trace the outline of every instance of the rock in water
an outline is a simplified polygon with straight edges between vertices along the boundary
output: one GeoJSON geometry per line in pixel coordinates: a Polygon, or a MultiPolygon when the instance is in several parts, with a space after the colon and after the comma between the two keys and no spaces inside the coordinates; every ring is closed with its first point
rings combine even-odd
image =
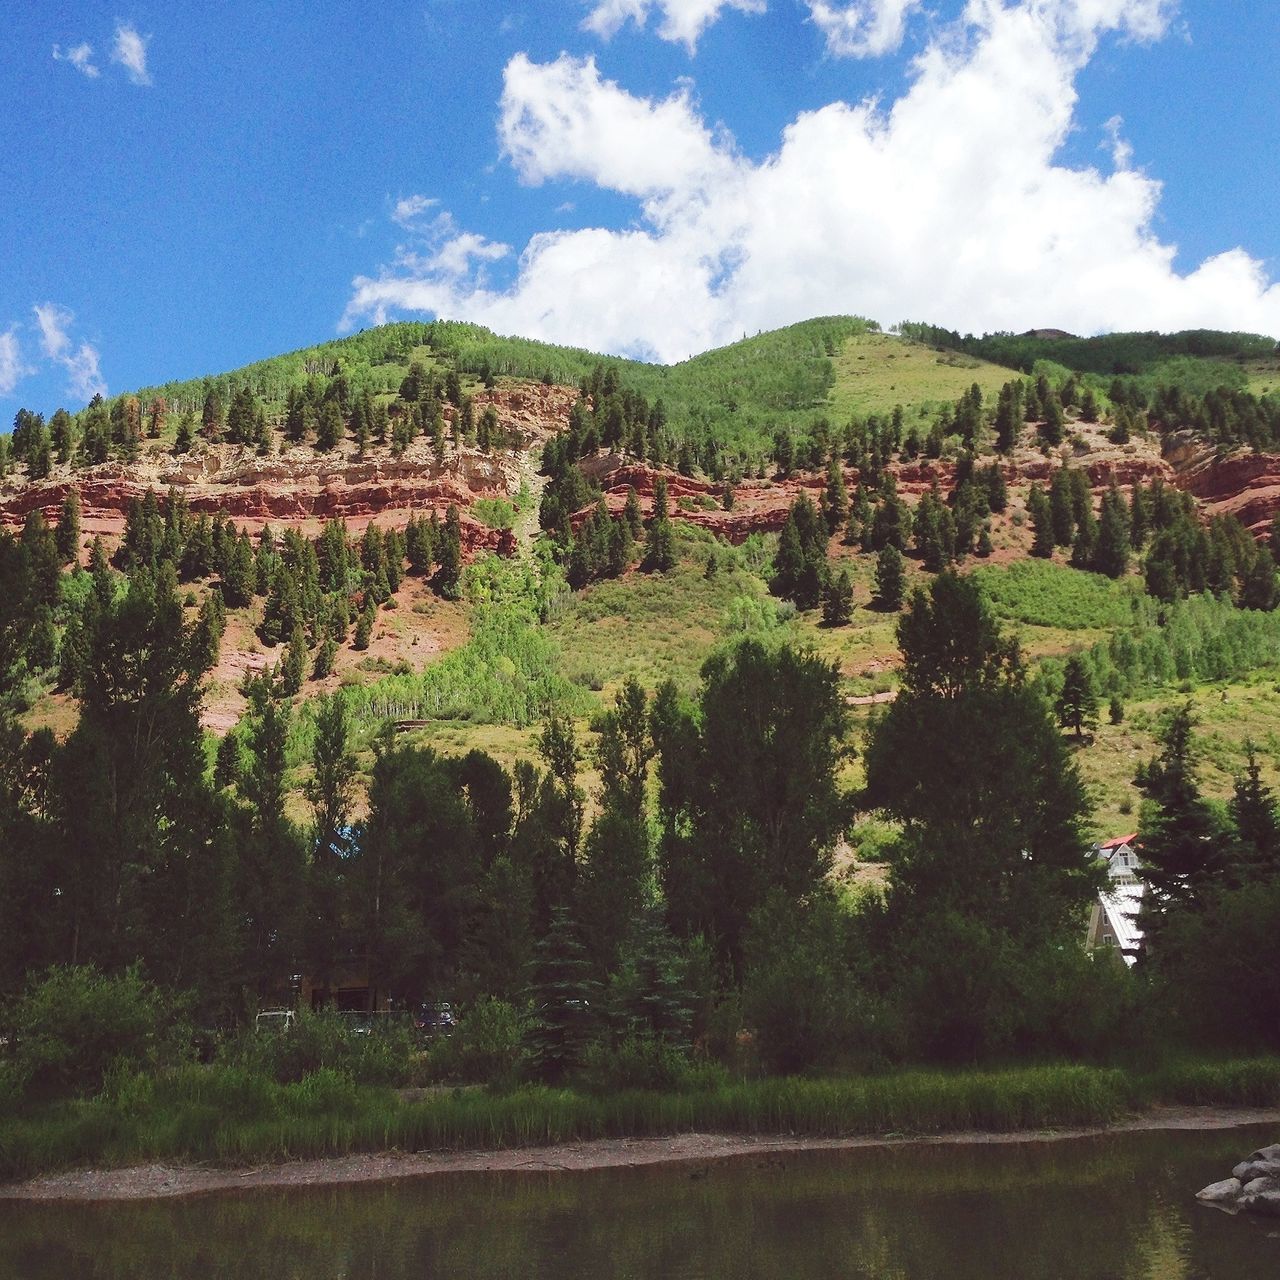
{"type": "Polygon", "coordinates": [[[1272,1177],[1265,1177],[1252,1180],[1243,1187],[1241,1195],[1237,1203],[1240,1209],[1252,1213],[1275,1217],[1280,1217],[1280,1178],[1272,1177]]]}
{"type": "Polygon", "coordinates": [[[1243,1189],[1243,1183],[1235,1176],[1209,1185],[1197,1193],[1196,1199],[1212,1204],[1234,1206],[1243,1189]]]}

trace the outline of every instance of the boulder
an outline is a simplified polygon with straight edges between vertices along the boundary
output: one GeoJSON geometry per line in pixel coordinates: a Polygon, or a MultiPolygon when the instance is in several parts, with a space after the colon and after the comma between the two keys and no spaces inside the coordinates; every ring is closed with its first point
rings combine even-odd
{"type": "Polygon", "coordinates": [[[1280,1144],[1274,1144],[1269,1146],[1256,1150],[1246,1158],[1250,1161],[1271,1161],[1280,1162],[1280,1144]]]}
{"type": "Polygon", "coordinates": [[[1258,1153],[1256,1153],[1233,1168],[1232,1175],[1243,1183],[1248,1183],[1256,1179],[1269,1178],[1280,1178],[1280,1159],[1258,1158],[1258,1153]]]}
{"type": "Polygon", "coordinates": [[[1242,1182],[1237,1177],[1233,1177],[1208,1185],[1198,1192],[1196,1198],[1206,1203],[1224,1205],[1234,1205],[1243,1190],[1242,1182]]]}
{"type": "Polygon", "coordinates": [[[1275,1217],[1280,1217],[1280,1178],[1258,1178],[1246,1184],[1237,1203],[1240,1210],[1254,1214],[1275,1217]]]}

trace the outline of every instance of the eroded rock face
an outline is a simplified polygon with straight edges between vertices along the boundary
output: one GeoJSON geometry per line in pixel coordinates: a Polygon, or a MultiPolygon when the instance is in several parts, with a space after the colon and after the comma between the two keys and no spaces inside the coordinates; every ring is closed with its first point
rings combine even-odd
{"type": "Polygon", "coordinates": [[[512,534],[495,530],[468,514],[477,499],[513,496],[518,491],[527,465],[520,455],[564,428],[578,394],[575,388],[530,384],[477,395],[477,415],[493,404],[509,446],[489,454],[448,444],[443,457],[435,456],[430,440],[419,438],[398,458],[383,447],[357,458],[349,441],[329,455],[281,442],[279,452],[262,457],[253,448],[197,441],[191,453],[176,457],[164,450],[146,448],[135,463],[111,462],[73,472],[61,467],[50,479],[32,484],[16,476],[0,486],[0,526],[17,529],[32,510],[41,510],[52,524],[69,492],[79,493],[82,528],[87,535],[119,536],[129,504],[150,491],[180,493],[192,512],[224,515],[254,533],[264,524],[304,526],[313,533],[324,520],[341,519],[357,531],[372,521],[387,527],[403,527],[413,515],[445,514],[451,505],[459,509],[465,553],[486,549],[508,554],[516,549],[512,534]]]}

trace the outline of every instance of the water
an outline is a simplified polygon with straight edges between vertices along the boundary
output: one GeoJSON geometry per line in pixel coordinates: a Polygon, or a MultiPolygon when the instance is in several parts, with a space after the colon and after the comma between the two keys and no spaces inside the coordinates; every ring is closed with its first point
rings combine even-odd
{"type": "Polygon", "coordinates": [[[694,1166],[557,1174],[468,1174],[341,1189],[257,1191],[155,1203],[77,1206],[0,1204],[0,1277],[27,1280],[168,1280],[172,1277],[243,1277],[249,1280],[402,1280],[444,1277],[554,1277],[558,1280],[713,1280],[763,1277],[898,1280],[1184,1280],[1280,1277],[1280,1224],[1230,1217],[1195,1203],[1195,1190],[1222,1175],[1254,1145],[1280,1137],[1272,1131],[1237,1130],[1213,1133],[1119,1135],[1054,1143],[764,1155],[694,1166]]]}

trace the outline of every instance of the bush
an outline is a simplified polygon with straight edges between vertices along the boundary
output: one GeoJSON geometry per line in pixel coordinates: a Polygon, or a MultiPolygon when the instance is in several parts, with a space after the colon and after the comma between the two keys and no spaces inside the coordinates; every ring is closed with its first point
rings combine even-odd
{"type": "Polygon", "coordinates": [[[522,1075],[525,1064],[525,1042],[529,1022],[527,1013],[508,1002],[494,997],[482,997],[462,1017],[452,1036],[440,1040],[429,1053],[429,1066],[432,1077],[505,1087],[513,1085],[522,1075]]]}
{"type": "Polygon", "coordinates": [[[107,975],[91,967],[57,967],[32,982],[14,1009],[11,1021],[16,1039],[10,1089],[16,1080],[26,1080],[29,1090],[47,1096],[96,1093],[101,1087],[109,1069],[152,1067],[181,1059],[186,1053],[190,1035],[167,996],[142,978],[136,965],[117,975],[107,975]]]}
{"type": "Polygon", "coordinates": [[[686,1050],[649,1033],[635,1033],[625,1037],[614,1046],[601,1039],[589,1046],[584,1056],[579,1081],[588,1092],[606,1096],[628,1090],[679,1092],[715,1089],[727,1083],[728,1074],[722,1065],[710,1062],[694,1063],[686,1050]]]}
{"type": "Polygon", "coordinates": [[[338,1012],[328,1010],[317,1012],[302,1012],[293,1028],[282,1032],[246,1029],[222,1048],[222,1061],[282,1083],[297,1083],[313,1073],[325,1070],[337,1072],[363,1084],[396,1085],[411,1083],[420,1053],[413,1033],[408,1026],[385,1027],[368,1034],[357,1034],[338,1012]]]}

